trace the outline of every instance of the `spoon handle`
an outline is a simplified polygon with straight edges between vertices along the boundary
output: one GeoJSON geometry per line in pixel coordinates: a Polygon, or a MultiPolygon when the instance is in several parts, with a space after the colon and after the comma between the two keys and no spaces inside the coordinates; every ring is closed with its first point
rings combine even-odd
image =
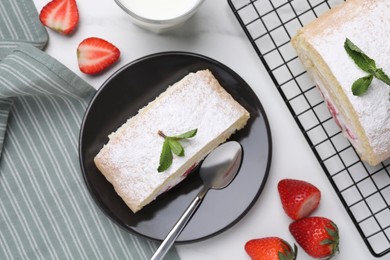
{"type": "Polygon", "coordinates": [[[169,250],[172,246],[177,238],[180,234],[192,216],[199,206],[202,200],[201,196],[196,196],[194,200],[191,203],[183,214],[164,240],[155,253],[152,257],[151,260],[161,260],[169,250]]]}

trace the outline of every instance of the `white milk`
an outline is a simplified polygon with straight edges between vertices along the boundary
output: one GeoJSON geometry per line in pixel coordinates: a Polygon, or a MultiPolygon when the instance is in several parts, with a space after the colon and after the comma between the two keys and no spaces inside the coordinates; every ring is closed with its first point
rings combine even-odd
{"type": "Polygon", "coordinates": [[[121,3],[129,10],[135,14],[141,17],[154,20],[166,20],[174,18],[186,13],[190,10],[197,4],[202,0],[121,0],[121,3]]]}

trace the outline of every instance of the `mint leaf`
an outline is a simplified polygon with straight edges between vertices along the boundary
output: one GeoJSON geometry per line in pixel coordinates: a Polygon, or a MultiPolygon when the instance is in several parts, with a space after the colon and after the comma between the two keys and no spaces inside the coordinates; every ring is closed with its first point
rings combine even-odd
{"type": "Polygon", "coordinates": [[[158,170],[158,172],[162,172],[166,170],[171,166],[173,158],[170,145],[169,146],[169,141],[165,140],[163,144],[162,151],[160,156],[160,160],[158,170]]]}
{"type": "Polygon", "coordinates": [[[352,59],[359,68],[366,72],[373,73],[376,69],[376,65],[374,60],[369,57],[359,48],[347,38],[344,43],[344,47],[347,52],[352,59]]]}
{"type": "Polygon", "coordinates": [[[182,145],[181,145],[179,141],[184,139],[191,138],[195,136],[197,132],[197,129],[193,129],[182,134],[174,136],[166,136],[163,132],[159,130],[157,134],[164,138],[164,141],[161,154],[160,155],[160,160],[158,169],[158,172],[162,172],[168,169],[172,164],[173,158],[173,154],[174,154],[181,157],[184,156],[184,149],[182,145]]]}
{"type": "Polygon", "coordinates": [[[174,136],[172,136],[172,138],[181,139],[191,138],[195,136],[197,132],[197,129],[193,129],[193,130],[188,131],[182,134],[174,136]]]}
{"type": "Polygon", "coordinates": [[[176,140],[171,138],[167,138],[166,141],[168,141],[170,147],[172,152],[176,155],[181,157],[184,156],[184,149],[180,143],[176,140]]]}
{"type": "Polygon", "coordinates": [[[373,79],[373,75],[371,74],[364,77],[360,78],[353,83],[352,87],[352,91],[353,95],[357,96],[361,96],[362,95],[366,92],[373,79]]]}
{"type": "Polygon", "coordinates": [[[376,64],[374,60],[369,57],[358,47],[347,38],[345,39],[344,46],[345,50],[354,61],[356,65],[364,71],[370,73],[367,76],[360,78],[353,83],[352,87],[352,91],[353,95],[360,96],[364,94],[368,89],[374,77],[388,85],[390,85],[390,79],[388,75],[380,68],[376,68],[376,64]]]}
{"type": "Polygon", "coordinates": [[[382,69],[377,69],[375,72],[374,76],[378,79],[387,84],[388,85],[390,85],[390,78],[386,75],[382,69]]]}

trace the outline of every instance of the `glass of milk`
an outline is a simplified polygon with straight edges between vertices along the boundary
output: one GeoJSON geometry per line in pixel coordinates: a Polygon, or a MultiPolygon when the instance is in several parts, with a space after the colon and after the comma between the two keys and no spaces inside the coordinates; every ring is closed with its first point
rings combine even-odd
{"type": "Polygon", "coordinates": [[[171,29],[183,23],[191,17],[197,10],[203,2],[205,0],[114,0],[124,11],[130,15],[131,19],[136,25],[154,32],[160,33],[171,29]]]}

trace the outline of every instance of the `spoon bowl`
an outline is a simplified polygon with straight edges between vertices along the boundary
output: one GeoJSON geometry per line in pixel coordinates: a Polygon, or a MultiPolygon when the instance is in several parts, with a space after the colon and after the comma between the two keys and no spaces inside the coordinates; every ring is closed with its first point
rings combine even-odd
{"type": "Polygon", "coordinates": [[[236,162],[241,161],[242,153],[241,147],[239,143],[231,141],[224,144],[215,149],[207,158],[203,163],[200,172],[200,176],[205,186],[209,184],[211,188],[216,189],[220,189],[224,188],[230,184],[230,183],[236,175],[241,164],[236,162]]]}
{"type": "Polygon", "coordinates": [[[199,192],[198,196],[204,196],[209,189],[222,189],[229,185],[236,175],[240,167],[242,159],[242,149],[239,143],[234,141],[230,141],[223,144],[218,147],[212,152],[208,155],[202,164],[199,173],[203,183],[203,189],[199,192]]]}
{"type": "Polygon", "coordinates": [[[201,203],[204,197],[209,189],[222,189],[228,186],[234,178],[238,172],[242,161],[242,147],[237,141],[229,141],[219,146],[209,154],[201,165],[199,173],[204,185],[200,191],[183,214],[164,240],[150,260],[157,260],[162,259],[171,247],[201,203]]]}

